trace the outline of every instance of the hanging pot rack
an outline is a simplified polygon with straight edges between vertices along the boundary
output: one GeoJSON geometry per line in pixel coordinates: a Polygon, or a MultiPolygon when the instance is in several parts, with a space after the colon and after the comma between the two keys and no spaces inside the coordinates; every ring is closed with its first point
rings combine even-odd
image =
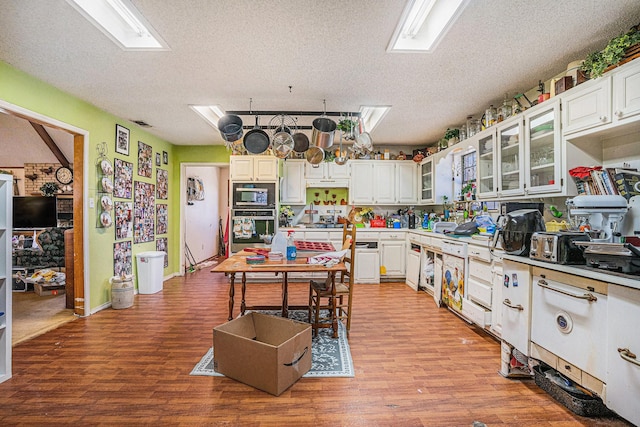
{"type": "MultiPolygon", "coordinates": [[[[327,116],[339,117],[341,116],[350,115],[357,118],[361,117],[361,112],[335,112],[313,111],[268,111],[270,110],[262,111],[257,111],[237,110],[235,111],[226,111],[226,114],[241,116],[294,116],[316,116],[314,117],[327,116]]],[[[303,130],[311,130],[313,126],[299,125],[296,128],[303,130]]],[[[244,124],[243,129],[253,129],[255,126],[245,125],[244,124]]],[[[266,130],[268,126],[263,125],[259,127],[266,130]]]]}

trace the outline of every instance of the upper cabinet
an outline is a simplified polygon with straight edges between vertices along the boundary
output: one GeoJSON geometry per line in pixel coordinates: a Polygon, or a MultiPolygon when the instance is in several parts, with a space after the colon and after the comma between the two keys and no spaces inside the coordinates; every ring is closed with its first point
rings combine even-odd
{"type": "Polygon", "coordinates": [[[640,119],[640,117],[636,117],[640,114],[640,63],[637,63],[632,66],[628,66],[613,75],[613,120],[621,122],[629,121],[631,118],[636,119],[640,119]]]}
{"type": "Polygon", "coordinates": [[[524,194],[524,154],[523,131],[522,118],[519,116],[502,123],[497,126],[496,133],[498,148],[499,169],[498,178],[498,197],[504,197],[524,194]]]}
{"type": "Polygon", "coordinates": [[[278,177],[278,159],[272,156],[230,156],[230,180],[235,181],[277,181],[278,177]]]}
{"type": "Polygon", "coordinates": [[[342,180],[349,179],[350,161],[343,165],[340,165],[334,162],[323,162],[317,165],[313,165],[307,162],[306,163],[304,177],[308,180],[323,182],[332,183],[338,180],[342,180]]]}
{"type": "Polygon", "coordinates": [[[578,87],[582,90],[577,90],[573,93],[562,96],[563,108],[563,133],[567,134],[587,129],[606,124],[611,122],[611,77],[607,75],[595,80],[584,83],[578,87]]]}
{"type": "Polygon", "coordinates": [[[560,192],[562,188],[561,171],[561,143],[560,120],[560,103],[558,98],[544,103],[528,111],[524,114],[525,126],[525,154],[524,158],[525,170],[525,191],[527,195],[547,194],[560,192]]]}
{"type": "Polygon", "coordinates": [[[418,199],[418,172],[416,163],[408,161],[352,161],[351,166],[351,178],[349,194],[351,204],[375,204],[379,205],[402,204],[416,204],[418,199]]]}
{"type": "Polygon", "coordinates": [[[497,162],[496,137],[495,129],[492,132],[480,134],[477,139],[477,195],[479,199],[496,198],[498,189],[497,174],[498,168],[497,162]]]}
{"type": "Polygon", "coordinates": [[[282,172],[280,180],[280,199],[281,203],[294,205],[297,204],[306,204],[306,194],[305,165],[309,163],[305,160],[290,159],[282,161],[282,172]]]}
{"type": "Polygon", "coordinates": [[[422,204],[442,204],[444,195],[451,201],[452,195],[452,155],[446,156],[443,153],[437,153],[424,159],[420,164],[418,169],[419,181],[419,202],[422,204]]]}

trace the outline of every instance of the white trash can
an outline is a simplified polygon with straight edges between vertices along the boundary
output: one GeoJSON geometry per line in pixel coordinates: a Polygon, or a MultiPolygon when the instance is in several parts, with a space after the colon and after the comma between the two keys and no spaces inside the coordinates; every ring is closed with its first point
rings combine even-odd
{"type": "Polygon", "coordinates": [[[137,262],[137,269],[138,291],[141,294],[153,294],[162,290],[163,286],[163,278],[164,260],[165,252],[161,251],[149,251],[140,253],[136,254],[137,262]]]}

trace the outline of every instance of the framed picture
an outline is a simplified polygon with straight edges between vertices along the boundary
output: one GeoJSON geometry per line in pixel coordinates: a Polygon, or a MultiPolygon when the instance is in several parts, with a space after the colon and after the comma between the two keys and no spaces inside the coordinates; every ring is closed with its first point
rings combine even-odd
{"type": "Polygon", "coordinates": [[[163,163],[166,165],[168,164],[168,153],[165,151],[163,151],[162,154],[163,163]]]}
{"type": "Polygon", "coordinates": [[[156,166],[161,166],[161,156],[159,152],[158,151],[155,155],[155,162],[156,166]]]}
{"type": "Polygon", "coordinates": [[[129,156],[130,138],[130,130],[120,125],[116,124],[116,147],[115,152],[125,155],[129,156]]]}

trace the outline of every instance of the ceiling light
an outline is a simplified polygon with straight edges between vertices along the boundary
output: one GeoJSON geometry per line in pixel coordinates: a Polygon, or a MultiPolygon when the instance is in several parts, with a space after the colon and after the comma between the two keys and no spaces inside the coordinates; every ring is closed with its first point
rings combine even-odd
{"type": "Polygon", "coordinates": [[[208,106],[204,105],[190,105],[189,107],[193,110],[212,126],[217,129],[218,120],[226,113],[217,105],[212,105],[208,106]]]}
{"type": "Polygon", "coordinates": [[[387,52],[403,52],[420,51],[429,52],[433,50],[460,14],[469,0],[408,0],[405,8],[387,49],[387,52]]]}
{"type": "Polygon", "coordinates": [[[133,6],[129,0],[68,0],[66,1],[124,50],[169,50],[168,46],[146,21],[137,9],[133,6]]]}
{"type": "Polygon", "coordinates": [[[361,106],[359,111],[360,115],[361,121],[366,132],[372,132],[377,125],[384,117],[387,113],[391,106],[361,106]]]}

